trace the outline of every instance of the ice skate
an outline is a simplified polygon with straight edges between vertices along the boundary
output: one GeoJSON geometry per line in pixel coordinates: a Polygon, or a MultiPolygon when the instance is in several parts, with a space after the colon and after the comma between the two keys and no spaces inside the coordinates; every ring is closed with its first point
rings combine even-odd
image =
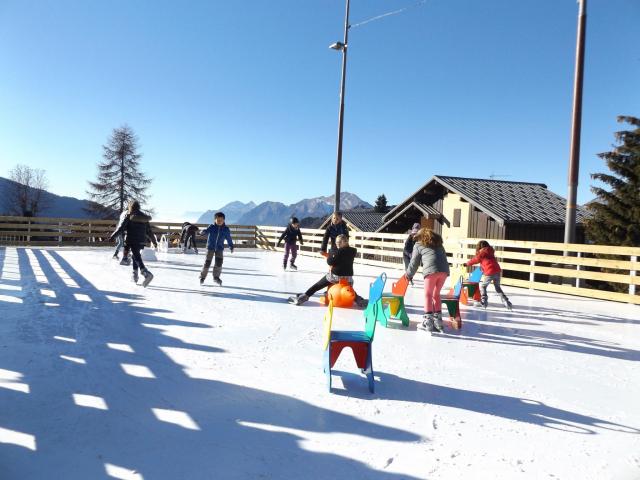
{"type": "Polygon", "coordinates": [[[152,273],[147,270],[146,270],[142,272],[144,277],[144,279],[142,285],[143,287],[147,287],[154,277],[152,273]]]}
{"type": "Polygon", "coordinates": [[[124,265],[126,266],[130,265],[131,261],[129,257],[125,256],[123,256],[123,257],[120,261],[120,265],[124,265]]]}
{"type": "Polygon", "coordinates": [[[213,281],[219,286],[223,285],[222,284],[222,282],[220,278],[218,277],[214,277],[213,281]]]}
{"type": "Polygon", "coordinates": [[[434,326],[434,319],[433,314],[429,313],[423,315],[423,319],[422,324],[418,327],[421,329],[427,331],[431,333],[434,332],[435,327],[434,326]]]}
{"type": "Polygon", "coordinates": [[[133,271],[132,276],[132,281],[137,284],[137,283],[139,279],[138,271],[133,271]]]}
{"type": "Polygon", "coordinates": [[[294,296],[289,298],[289,303],[291,303],[299,306],[306,302],[309,298],[306,294],[296,294],[295,298],[294,296]]]}
{"type": "Polygon", "coordinates": [[[504,306],[507,310],[512,311],[512,303],[506,297],[502,297],[502,302],[504,306]]]}
{"type": "Polygon", "coordinates": [[[292,262],[290,264],[290,269],[295,271],[296,269],[297,271],[297,266],[292,262]]]}
{"type": "Polygon", "coordinates": [[[442,313],[440,312],[435,312],[433,316],[434,329],[441,333],[445,333],[444,332],[442,317],[442,313]]]}

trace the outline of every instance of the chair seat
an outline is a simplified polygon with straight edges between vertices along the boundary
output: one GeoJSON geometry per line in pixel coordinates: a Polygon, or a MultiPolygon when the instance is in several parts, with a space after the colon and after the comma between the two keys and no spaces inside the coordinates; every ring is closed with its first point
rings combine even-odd
{"type": "Polygon", "coordinates": [[[404,298],[404,295],[395,295],[391,293],[387,293],[383,294],[382,298],[383,302],[385,299],[389,299],[404,298]]]}
{"type": "Polygon", "coordinates": [[[331,341],[354,341],[370,343],[370,340],[366,333],[362,331],[331,331],[331,341]]]}

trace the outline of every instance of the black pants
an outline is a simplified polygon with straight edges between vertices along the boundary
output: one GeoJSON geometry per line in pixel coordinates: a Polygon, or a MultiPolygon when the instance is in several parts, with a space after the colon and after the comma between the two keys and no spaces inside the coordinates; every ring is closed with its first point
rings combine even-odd
{"type": "Polygon", "coordinates": [[[219,278],[222,270],[223,258],[223,250],[217,251],[211,250],[207,250],[207,254],[206,256],[204,265],[201,272],[200,278],[205,279],[208,273],[208,271],[214,257],[215,255],[215,262],[213,270],[213,278],[219,278]]]}
{"type": "Polygon", "coordinates": [[[310,297],[315,293],[319,291],[324,288],[328,287],[335,284],[327,280],[326,276],[323,276],[320,280],[310,287],[305,293],[308,297],[310,297]]]}
{"type": "Polygon", "coordinates": [[[141,249],[144,247],[137,245],[133,245],[129,248],[131,248],[132,260],[133,258],[132,264],[134,273],[139,269],[144,272],[146,269],[141,257],[141,249]]]}
{"type": "Polygon", "coordinates": [[[184,244],[183,244],[185,249],[193,248],[196,252],[197,250],[196,237],[195,233],[190,233],[192,234],[187,234],[185,240],[184,244]]]}

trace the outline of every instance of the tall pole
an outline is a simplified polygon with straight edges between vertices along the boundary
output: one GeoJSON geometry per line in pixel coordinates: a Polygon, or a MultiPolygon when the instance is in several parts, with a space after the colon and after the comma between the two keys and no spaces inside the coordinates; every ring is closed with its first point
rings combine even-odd
{"type": "Polygon", "coordinates": [[[339,115],[338,138],[337,151],[336,174],[335,200],[334,207],[334,212],[338,212],[340,208],[341,177],[342,157],[343,135],[344,111],[344,103],[345,87],[346,73],[348,40],[349,20],[349,14],[350,0],[346,0],[346,7],[344,29],[344,41],[342,47],[342,70],[341,77],[340,100],[339,115]]]}
{"type": "Polygon", "coordinates": [[[580,151],[583,82],[584,60],[586,25],[587,9],[587,0],[578,0],[579,4],[576,56],[575,67],[574,90],[570,155],[568,178],[568,194],[567,198],[564,243],[575,243],[575,236],[577,193],[580,151]]]}

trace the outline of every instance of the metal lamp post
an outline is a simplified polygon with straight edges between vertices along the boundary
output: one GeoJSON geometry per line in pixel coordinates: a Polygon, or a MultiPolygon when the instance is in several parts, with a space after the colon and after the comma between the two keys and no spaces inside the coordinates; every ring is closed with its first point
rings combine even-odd
{"type": "Polygon", "coordinates": [[[349,14],[350,0],[346,0],[346,7],[344,29],[344,41],[332,44],[330,48],[337,50],[342,51],[342,68],[340,94],[339,119],[337,151],[336,172],[335,200],[334,207],[334,212],[338,212],[340,204],[341,180],[342,155],[343,137],[344,111],[344,102],[347,58],[348,35],[349,25],[349,14]]]}
{"type": "Polygon", "coordinates": [[[575,243],[577,191],[580,153],[581,124],[584,60],[587,8],[587,0],[578,0],[579,4],[576,56],[574,86],[574,91],[570,156],[568,178],[568,194],[567,198],[564,243],[575,243]]]}

